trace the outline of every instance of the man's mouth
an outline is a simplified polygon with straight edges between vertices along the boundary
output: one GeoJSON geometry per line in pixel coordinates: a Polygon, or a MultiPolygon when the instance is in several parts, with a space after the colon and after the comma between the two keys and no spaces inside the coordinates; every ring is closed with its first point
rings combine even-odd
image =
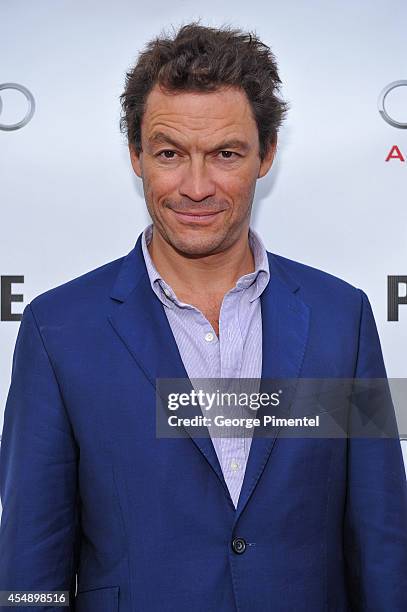
{"type": "Polygon", "coordinates": [[[213,220],[224,211],[219,211],[185,211],[179,212],[171,209],[175,214],[177,219],[182,222],[187,223],[201,223],[208,224],[213,220]]]}

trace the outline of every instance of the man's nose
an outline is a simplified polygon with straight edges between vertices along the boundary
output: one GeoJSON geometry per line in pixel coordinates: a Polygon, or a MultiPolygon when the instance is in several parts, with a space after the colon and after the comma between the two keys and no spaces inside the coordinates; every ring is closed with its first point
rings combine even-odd
{"type": "Polygon", "coordinates": [[[193,159],[185,168],[183,177],[179,189],[180,195],[189,197],[191,200],[200,201],[208,197],[215,195],[215,182],[211,176],[210,169],[206,166],[204,158],[193,159]]]}

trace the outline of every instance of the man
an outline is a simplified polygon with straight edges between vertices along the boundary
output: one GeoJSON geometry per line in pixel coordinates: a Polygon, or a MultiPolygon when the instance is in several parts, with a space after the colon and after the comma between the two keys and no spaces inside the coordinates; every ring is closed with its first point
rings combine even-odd
{"type": "Polygon", "coordinates": [[[156,386],[159,379],[226,378],[383,378],[386,374],[375,323],[367,294],[332,275],[266,251],[260,235],[249,226],[256,181],[269,171],[276,153],[277,132],[287,106],[276,95],[280,81],[273,55],[256,37],[229,28],[213,29],[194,23],[182,27],[173,37],[151,41],[125,80],[122,128],[127,133],[133,170],[142,179],[147,207],[152,220],[128,254],[36,297],[24,310],[13,359],[12,380],[5,410],[0,477],[3,511],[0,536],[0,590],[71,591],[71,608],[81,612],[164,612],[403,611],[407,594],[407,509],[406,484],[399,439],[383,439],[259,437],[248,438],[156,437],[156,386]]]}

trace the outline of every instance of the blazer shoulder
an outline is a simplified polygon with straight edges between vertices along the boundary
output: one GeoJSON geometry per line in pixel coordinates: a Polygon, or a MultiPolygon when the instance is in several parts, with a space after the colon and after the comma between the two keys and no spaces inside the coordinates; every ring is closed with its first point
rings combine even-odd
{"type": "Polygon", "coordinates": [[[109,298],[109,291],[115,280],[122,263],[126,256],[125,255],[99,266],[39,294],[33,298],[29,304],[32,310],[43,318],[47,319],[51,316],[66,316],[70,313],[80,315],[90,311],[95,312],[98,307],[109,298]]]}
{"type": "Polygon", "coordinates": [[[270,272],[272,273],[273,267],[277,270],[279,275],[294,289],[299,287],[299,291],[305,302],[311,303],[322,300],[326,304],[330,302],[337,307],[342,303],[348,302],[354,306],[360,307],[361,301],[364,293],[361,289],[342,278],[326,271],[312,266],[283,256],[278,254],[269,252],[270,272]]]}

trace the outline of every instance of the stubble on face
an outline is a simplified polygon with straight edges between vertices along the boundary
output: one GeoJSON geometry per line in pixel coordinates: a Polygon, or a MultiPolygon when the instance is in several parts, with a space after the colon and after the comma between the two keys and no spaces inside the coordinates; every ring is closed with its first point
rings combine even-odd
{"type": "MultiPolygon", "coordinates": [[[[228,201],[216,198],[209,198],[201,203],[201,210],[225,211],[220,213],[222,217],[216,225],[216,230],[204,231],[203,227],[191,225],[187,231],[181,231],[171,223],[162,222],[162,215],[157,215],[151,203],[154,198],[153,187],[146,178],[143,185],[145,200],[150,215],[158,238],[163,240],[180,254],[189,257],[203,257],[217,254],[228,250],[240,237],[245,226],[247,231],[249,227],[255,188],[255,184],[248,185],[246,192],[241,193],[242,200],[247,203],[245,209],[241,208],[239,218],[233,218],[232,210],[228,201]]],[[[162,200],[161,206],[170,210],[182,211],[191,209],[191,201],[187,198],[176,199],[169,197],[162,200]]],[[[195,206],[198,215],[200,206],[195,206]]]]}

